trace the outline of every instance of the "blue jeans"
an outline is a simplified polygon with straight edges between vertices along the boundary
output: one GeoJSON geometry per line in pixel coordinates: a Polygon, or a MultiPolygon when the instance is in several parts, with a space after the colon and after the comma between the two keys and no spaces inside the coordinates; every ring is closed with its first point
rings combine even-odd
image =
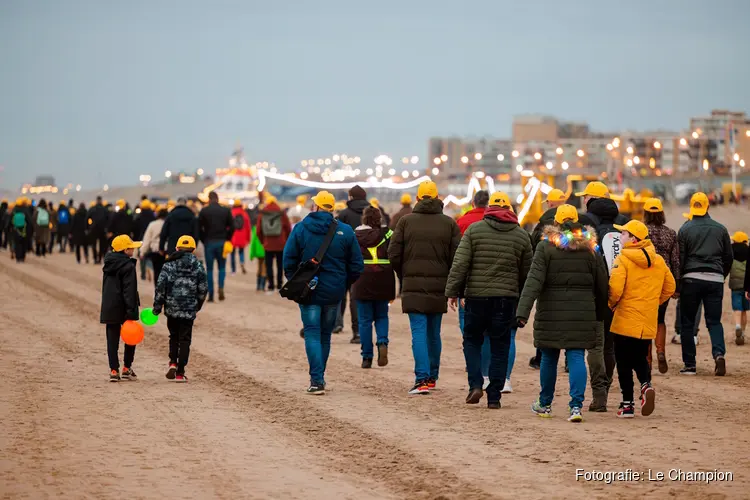
{"type": "Polygon", "coordinates": [[[300,305],[301,317],[303,324],[306,355],[308,359],[311,385],[325,385],[324,375],[330,351],[331,337],[334,326],[338,304],[321,306],[317,305],[300,305]]]}
{"type": "MultiPolygon", "coordinates": [[[[584,360],[585,349],[569,349],[565,352],[569,370],[568,376],[570,387],[570,399],[569,408],[577,407],[582,409],[587,380],[586,366],[584,360]]],[[[557,367],[560,354],[560,350],[556,349],[543,348],[540,370],[540,374],[541,390],[539,398],[541,404],[545,406],[551,405],[554,397],[557,374],[557,367]]]]}
{"type": "Polygon", "coordinates": [[[490,383],[487,389],[488,401],[499,401],[502,389],[505,383],[508,365],[508,357],[510,346],[510,334],[512,325],[515,321],[515,314],[517,299],[506,297],[495,297],[493,298],[467,298],[465,305],[465,327],[463,343],[464,354],[467,368],[469,385],[471,389],[481,389],[483,385],[483,379],[481,371],[481,357],[482,345],[485,338],[489,338],[491,353],[489,372],[490,383]]]}
{"type": "Polygon", "coordinates": [[[724,356],[726,352],[723,327],[721,321],[724,284],[688,278],[683,278],[680,295],[681,317],[681,344],[683,361],[686,367],[696,367],[696,349],[694,337],[696,314],[702,302],[704,309],[706,326],[708,330],[712,345],[712,353],[714,360],[719,356],[724,356]]]}
{"type": "MultiPolygon", "coordinates": [[[[488,377],[491,355],[490,341],[488,336],[485,336],[482,347],[481,356],[481,368],[483,377],[488,377]]],[[[508,363],[506,379],[510,379],[515,361],[516,351],[515,339],[516,335],[516,328],[511,329],[511,340],[508,358],[508,363]]],[[[465,309],[459,300],[459,309],[458,311],[460,328],[463,336],[464,332],[465,318],[465,309]]]]}
{"type": "Polygon", "coordinates": [[[245,248],[238,248],[234,247],[231,256],[231,269],[233,273],[236,272],[236,256],[239,252],[239,261],[241,265],[245,263],[245,248]]]}
{"type": "Polygon", "coordinates": [[[223,256],[224,241],[213,241],[205,243],[205,253],[207,268],[208,294],[211,299],[214,295],[213,269],[215,260],[218,264],[219,272],[218,274],[219,288],[223,290],[226,273],[226,260],[223,256]]]}
{"type": "Polygon", "coordinates": [[[431,379],[438,380],[440,361],[442,347],[440,334],[441,330],[442,314],[433,314],[409,313],[409,318],[412,337],[412,348],[415,365],[415,376],[417,382],[431,379]]]}
{"type": "Polygon", "coordinates": [[[376,345],[388,345],[389,319],[388,315],[389,311],[389,305],[388,301],[366,301],[356,300],[357,306],[362,359],[363,358],[372,359],[374,356],[372,338],[373,323],[374,323],[377,338],[376,345]]]}
{"type": "Polygon", "coordinates": [[[732,290],[731,293],[732,310],[734,311],[745,312],[750,310],[750,301],[746,298],[744,290],[732,290]]]}

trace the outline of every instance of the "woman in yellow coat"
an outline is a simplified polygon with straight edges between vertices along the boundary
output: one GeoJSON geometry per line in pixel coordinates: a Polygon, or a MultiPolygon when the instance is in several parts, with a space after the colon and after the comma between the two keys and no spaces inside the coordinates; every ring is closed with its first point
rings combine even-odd
{"type": "Polygon", "coordinates": [[[623,226],[613,225],[621,234],[622,251],[615,262],[610,277],[609,306],[615,312],[610,332],[614,333],[615,352],[619,382],[622,394],[622,400],[617,416],[623,418],[635,417],[633,371],[635,371],[641,385],[641,415],[646,416],[653,412],[655,403],[655,391],[651,384],[651,373],[647,357],[657,330],[659,306],[674,294],[676,287],[675,281],[663,258],[657,254],[655,247],[649,238],[648,229],[642,222],[633,220],[623,226]]]}

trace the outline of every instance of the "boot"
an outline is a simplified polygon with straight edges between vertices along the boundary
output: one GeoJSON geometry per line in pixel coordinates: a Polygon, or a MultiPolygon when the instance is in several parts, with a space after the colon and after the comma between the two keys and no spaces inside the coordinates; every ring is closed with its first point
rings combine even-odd
{"type": "Polygon", "coordinates": [[[218,295],[219,301],[224,301],[225,299],[224,289],[223,288],[219,288],[219,292],[218,295]]]}
{"type": "Polygon", "coordinates": [[[240,265],[242,273],[243,274],[247,274],[247,273],[244,263],[241,263],[240,265]]]}
{"type": "Polygon", "coordinates": [[[261,291],[261,277],[259,276],[257,277],[256,278],[256,291],[261,291]]]}
{"type": "Polygon", "coordinates": [[[589,412],[607,412],[607,394],[605,393],[598,392],[593,394],[593,399],[589,407],[589,412]]]}

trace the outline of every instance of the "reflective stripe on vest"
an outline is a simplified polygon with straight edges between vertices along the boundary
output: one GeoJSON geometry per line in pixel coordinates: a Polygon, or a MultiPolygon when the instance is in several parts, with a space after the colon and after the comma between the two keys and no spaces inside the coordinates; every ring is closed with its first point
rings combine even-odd
{"type": "Polygon", "coordinates": [[[381,246],[392,236],[393,232],[392,230],[388,230],[383,239],[376,246],[367,249],[370,254],[372,258],[370,259],[365,259],[364,262],[365,265],[389,265],[391,260],[387,259],[379,259],[377,255],[377,249],[381,246]]]}

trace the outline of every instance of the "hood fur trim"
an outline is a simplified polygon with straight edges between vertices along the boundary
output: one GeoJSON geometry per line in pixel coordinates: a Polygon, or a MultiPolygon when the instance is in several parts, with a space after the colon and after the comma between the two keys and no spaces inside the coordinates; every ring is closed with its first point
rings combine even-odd
{"type": "Polygon", "coordinates": [[[570,230],[563,231],[559,226],[546,226],[544,230],[542,239],[548,241],[558,248],[571,251],[588,250],[594,252],[598,251],[597,232],[590,226],[583,226],[570,230]]]}

